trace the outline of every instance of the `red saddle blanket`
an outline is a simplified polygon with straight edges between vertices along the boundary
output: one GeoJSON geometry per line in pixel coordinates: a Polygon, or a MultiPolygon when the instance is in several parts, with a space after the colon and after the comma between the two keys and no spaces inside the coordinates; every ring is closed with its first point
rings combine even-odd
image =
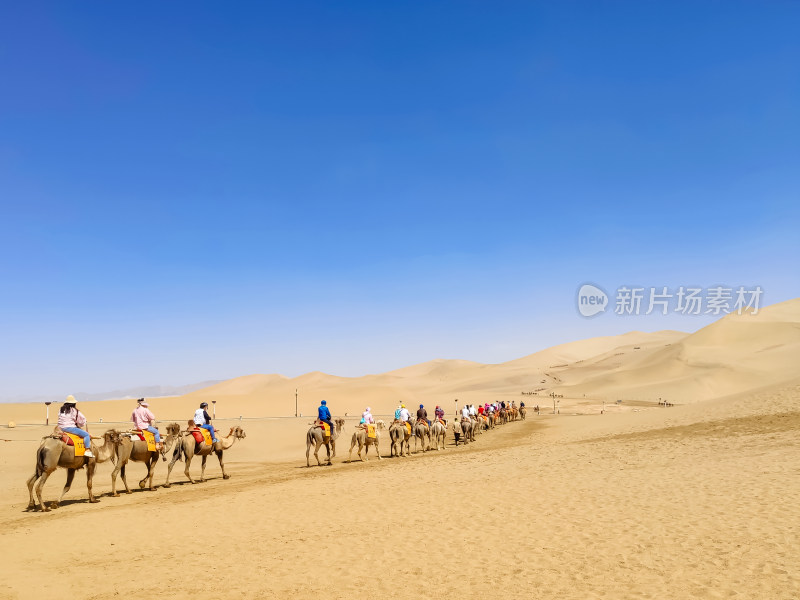
{"type": "MultiPolygon", "coordinates": [[[[197,443],[204,443],[205,439],[204,441],[203,431],[208,431],[203,429],[198,428],[194,428],[191,432],[193,436],[197,443]]],[[[218,429],[214,428],[215,433],[218,432],[218,429]]]]}
{"type": "Polygon", "coordinates": [[[69,446],[74,446],[74,444],[72,438],[67,434],[62,432],[60,440],[65,443],[69,446]]]}

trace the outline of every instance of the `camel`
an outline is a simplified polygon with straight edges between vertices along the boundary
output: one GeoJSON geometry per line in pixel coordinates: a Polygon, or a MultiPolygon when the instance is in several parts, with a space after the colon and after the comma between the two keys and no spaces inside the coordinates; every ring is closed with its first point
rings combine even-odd
{"type": "Polygon", "coordinates": [[[395,420],[389,429],[389,433],[391,441],[390,457],[395,456],[410,456],[410,438],[412,434],[410,429],[406,427],[404,422],[399,420],[395,420]]]}
{"type": "Polygon", "coordinates": [[[183,432],[182,437],[175,446],[172,459],[168,467],[168,472],[164,487],[168,489],[171,485],[169,478],[175,463],[180,459],[185,459],[185,474],[192,484],[197,483],[190,475],[190,467],[193,456],[202,456],[200,483],[204,481],[204,473],[208,456],[213,452],[216,454],[225,480],[229,479],[230,475],[226,473],[223,460],[223,452],[231,447],[237,441],[246,437],[244,430],[239,426],[232,427],[228,435],[211,445],[203,443],[196,449],[197,444],[191,432],[195,425],[193,421],[189,421],[190,428],[183,432]]]}
{"type": "Polygon", "coordinates": [[[60,433],[45,437],[37,450],[35,471],[27,483],[30,496],[28,510],[34,510],[38,507],[34,499],[34,486],[39,509],[43,512],[47,512],[54,508],[58,508],[65,494],[69,491],[76,471],[86,466],[87,470],[87,486],[90,504],[99,502],[93,494],[92,487],[96,465],[110,459],[114,460],[116,453],[116,446],[119,442],[118,433],[113,430],[109,430],[100,438],[91,438],[103,440],[103,444],[92,444],[91,448],[94,458],[90,458],[83,456],[75,456],[74,448],[61,441],[60,433]],[[42,499],[42,489],[50,475],[59,468],[67,468],[67,477],[65,485],[57,501],[51,503],[50,507],[46,506],[42,499]]]}
{"type": "Polygon", "coordinates": [[[439,450],[439,441],[441,440],[442,449],[445,449],[446,427],[441,421],[437,419],[433,423],[431,427],[430,437],[433,441],[436,446],[432,449],[439,450]]]}
{"type": "Polygon", "coordinates": [[[526,418],[526,413],[527,411],[525,406],[521,406],[519,410],[519,413],[521,420],[525,420],[526,418]]]}
{"type": "Polygon", "coordinates": [[[370,445],[374,445],[378,460],[382,459],[379,449],[380,430],[384,429],[385,425],[384,421],[380,420],[375,423],[376,429],[376,438],[368,438],[366,434],[366,427],[359,426],[353,434],[351,444],[349,455],[347,462],[351,463],[352,451],[357,442],[358,448],[357,454],[360,460],[365,461],[369,461],[367,456],[370,445]],[[364,451],[363,459],[361,455],[362,447],[364,451]]]}
{"type": "Polygon", "coordinates": [[[334,420],[335,426],[333,431],[327,443],[323,435],[323,428],[319,426],[319,421],[314,421],[311,427],[306,434],[307,448],[306,456],[307,458],[307,467],[311,467],[309,458],[311,445],[315,444],[314,455],[318,462],[318,466],[322,466],[318,453],[320,446],[325,445],[327,452],[327,466],[332,465],[331,458],[335,456],[335,442],[344,428],[345,418],[338,418],[334,420]]]}
{"type": "Polygon", "coordinates": [[[153,487],[153,480],[159,453],[166,462],[166,454],[180,436],[180,427],[178,423],[173,423],[167,426],[167,435],[164,439],[162,451],[148,451],[146,441],[132,440],[130,435],[120,431],[120,442],[117,447],[116,466],[112,473],[112,497],[120,497],[116,489],[116,477],[120,474],[127,494],[132,493],[127,483],[126,476],[126,466],[129,460],[146,463],[147,471],[144,478],[138,482],[141,489],[145,489],[145,483],[149,478],[149,490],[154,491],[158,488],[153,487]]]}
{"type": "Polygon", "coordinates": [[[427,421],[418,419],[414,426],[415,454],[417,451],[417,440],[419,440],[423,453],[430,450],[431,440],[431,433],[427,421]],[[425,439],[427,436],[427,449],[425,443],[425,439]]]}
{"type": "Polygon", "coordinates": [[[478,416],[472,416],[471,419],[472,425],[472,429],[473,437],[475,432],[482,433],[482,425],[483,421],[482,417],[478,416]]]}

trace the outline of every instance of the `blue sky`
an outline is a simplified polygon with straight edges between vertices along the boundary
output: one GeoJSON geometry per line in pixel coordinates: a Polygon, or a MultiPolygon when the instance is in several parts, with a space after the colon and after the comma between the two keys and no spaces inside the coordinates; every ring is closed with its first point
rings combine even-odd
{"type": "Polygon", "coordinates": [[[7,5],[0,23],[0,336],[0,396],[101,390],[148,384],[181,384],[258,372],[301,373],[315,369],[353,377],[440,357],[499,363],[565,341],[632,330],[697,329],[712,319],[679,315],[581,318],[575,308],[575,290],[589,280],[612,292],[619,286],[762,285],[766,305],[800,295],[800,168],[800,4],[787,2],[557,3],[408,2],[400,3],[115,3],[7,5]]]}

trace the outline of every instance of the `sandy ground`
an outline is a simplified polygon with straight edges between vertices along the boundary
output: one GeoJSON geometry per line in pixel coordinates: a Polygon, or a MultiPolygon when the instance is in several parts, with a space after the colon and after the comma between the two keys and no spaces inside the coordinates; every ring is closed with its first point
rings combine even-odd
{"type": "MultiPolygon", "coordinates": [[[[27,494],[24,485],[43,426],[0,431],[5,439],[29,440],[3,444],[0,504],[5,580],[2,598],[56,598],[64,593],[95,599],[139,594],[148,587],[176,598],[197,597],[199,581],[207,581],[209,595],[254,598],[354,597],[675,598],[800,598],[800,437],[800,383],[790,386],[695,405],[598,416],[541,415],[485,433],[474,444],[405,458],[343,464],[349,444],[340,443],[334,466],[305,468],[303,434],[307,426],[301,419],[244,421],[248,437],[232,449],[226,462],[233,478],[224,482],[214,461],[208,468],[209,481],[113,498],[104,495],[98,505],[88,505],[82,477],[61,508],[48,514],[26,512],[27,494]]],[[[110,465],[100,466],[95,490],[108,493],[110,465]]],[[[63,471],[52,478],[45,496],[55,498],[64,479],[63,471]]],[[[156,482],[163,482],[165,467],[160,464],[156,482]]],[[[144,469],[134,464],[131,481],[144,469]]]]}
{"type": "MultiPolygon", "coordinates": [[[[676,332],[638,333],[568,344],[499,366],[464,361],[435,361],[380,375],[349,379],[314,373],[292,380],[276,375],[250,375],[181,397],[150,401],[162,424],[188,418],[199,400],[218,399],[218,428],[241,425],[248,435],[225,454],[230,480],[223,480],[215,457],[210,459],[206,483],[188,484],[180,462],[171,476],[175,485],[152,492],[137,489],[145,467],[134,462],[129,468],[130,495],[109,497],[111,464],[99,465],[94,485],[101,503],[88,504],[84,476],[80,473],[61,508],[49,513],[27,511],[27,481],[45,425],[43,405],[0,405],[0,540],[4,549],[2,598],[41,599],[72,597],[99,599],[157,593],[170,597],[329,598],[800,598],[800,300],[766,308],[758,321],[730,316],[692,335],[676,332]],[[500,398],[541,404],[544,413],[490,431],[468,446],[454,447],[451,435],[444,451],[345,464],[356,414],[368,403],[384,415],[400,401],[449,404],[456,398],[475,402],[500,398]],[[308,418],[276,418],[292,412],[296,388],[303,390],[300,412],[308,415],[321,397],[329,398],[335,416],[351,415],[332,466],[305,468],[305,440],[308,418]],[[659,408],[652,399],[667,390],[677,406],[659,408]],[[555,416],[547,393],[564,395],[555,416]],[[519,395],[539,385],[539,396],[519,395]]],[[[91,420],[95,436],[129,418],[131,400],[79,404],[91,420]]],[[[47,482],[45,500],[56,500],[66,476],[61,470],[47,482]]],[[[156,484],[165,482],[166,464],[158,464],[156,484]]],[[[380,453],[389,455],[388,436],[384,435],[380,453]]]]}

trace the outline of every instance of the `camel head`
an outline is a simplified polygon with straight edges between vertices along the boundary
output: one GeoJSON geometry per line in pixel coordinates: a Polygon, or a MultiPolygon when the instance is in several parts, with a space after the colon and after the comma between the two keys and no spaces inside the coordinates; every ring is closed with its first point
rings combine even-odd
{"type": "Polygon", "coordinates": [[[229,432],[229,437],[232,436],[236,439],[240,440],[245,438],[246,437],[246,433],[245,432],[240,426],[237,426],[232,428],[230,434],[229,432]]]}
{"type": "Polygon", "coordinates": [[[168,425],[167,425],[166,429],[168,436],[176,436],[180,435],[180,425],[177,423],[172,423],[168,425]]]}
{"type": "Polygon", "coordinates": [[[337,433],[339,433],[343,430],[345,423],[345,419],[340,417],[341,418],[336,418],[334,422],[335,424],[335,429],[337,433]]]}
{"type": "Polygon", "coordinates": [[[386,428],[386,425],[384,421],[379,419],[379,420],[376,421],[376,427],[378,430],[382,430],[386,428]]]}

